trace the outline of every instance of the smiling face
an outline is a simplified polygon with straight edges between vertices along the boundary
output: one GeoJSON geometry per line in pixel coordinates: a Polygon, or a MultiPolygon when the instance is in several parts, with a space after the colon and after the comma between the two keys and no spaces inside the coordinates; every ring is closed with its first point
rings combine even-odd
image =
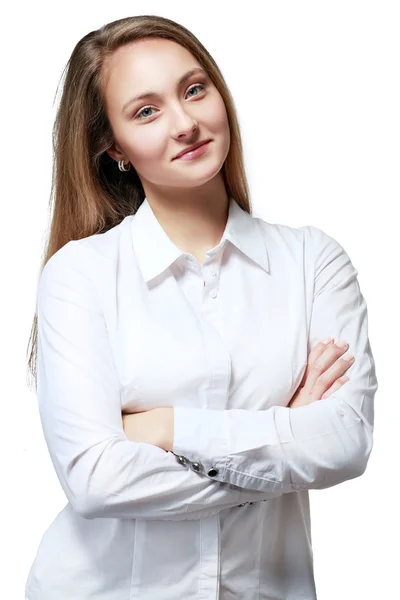
{"type": "Polygon", "coordinates": [[[223,99],[211,80],[191,53],[180,45],[170,40],[149,38],[120,48],[109,57],[105,66],[105,85],[104,90],[107,112],[114,135],[115,143],[106,151],[115,160],[129,161],[135,168],[144,188],[190,188],[205,185],[218,175],[229,151],[230,141],[229,125],[223,99]],[[192,160],[175,159],[177,154],[192,144],[208,139],[212,140],[208,145],[207,151],[192,160]],[[152,91],[151,96],[131,101],[132,98],[152,91]],[[194,69],[199,69],[181,81],[185,74],[194,69]]]}

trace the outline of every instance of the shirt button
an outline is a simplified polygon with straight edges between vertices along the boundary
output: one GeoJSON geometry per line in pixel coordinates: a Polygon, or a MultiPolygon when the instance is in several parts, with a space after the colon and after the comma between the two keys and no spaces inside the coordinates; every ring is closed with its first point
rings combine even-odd
{"type": "Polygon", "coordinates": [[[245,503],[237,505],[237,507],[242,507],[246,505],[248,503],[245,503]]]}
{"type": "Polygon", "coordinates": [[[343,409],[341,409],[340,408],[339,413],[341,416],[345,416],[345,413],[343,409]]]}
{"type": "Polygon", "coordinates": [[[217,277],[217,273],[216,272],[212,272],[212,277],[215,278],[217,277]]]}
{"type": "Polygon", "coordinates": [[[212,298],[216,298],[217,296],[217,292],[215,289],[210,291],[210,295],[212,298]]]}
{"type": "Polygon", "coordinates": [[[194,471],[198,472],[202,470],[202,466],[201,463],[193,462],[191,466],[194,471]]]}
{"type": "Polygon", "coordinates": [[[212,477],[216,477],[214,476],[218,475],[218,472],[220,471],[216,470],[218,469],[212,468],[207,472],[208,476],[212,477]]]}

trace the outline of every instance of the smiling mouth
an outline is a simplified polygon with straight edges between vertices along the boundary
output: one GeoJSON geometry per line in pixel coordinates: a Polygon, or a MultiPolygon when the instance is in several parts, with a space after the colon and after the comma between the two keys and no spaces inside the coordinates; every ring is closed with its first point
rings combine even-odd
{"type": "Polygon", "coordinates": [[[174,160],[193,158],[204,153],[206,149],[212,140],[206,140],[193,149],[184,151],[184,152],[177,156],[172,160],[174,160]]]}

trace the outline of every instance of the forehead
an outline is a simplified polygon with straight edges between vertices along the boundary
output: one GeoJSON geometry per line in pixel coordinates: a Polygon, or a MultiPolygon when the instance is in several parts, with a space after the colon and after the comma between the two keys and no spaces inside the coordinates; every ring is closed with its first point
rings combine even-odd
{"type": "Polygon", "coordinates": [[[192,68],[200,65],[193,55],[185,48],[173,41],[158,38],[141,40],[119,48],[107,59],[103,66],[103,86],[107,103],[110,107],[121,104],[133,93],[139,93],[148,88],[167,91],[169,87],[173,87],[175,83],[184,72],[192,68]]]}

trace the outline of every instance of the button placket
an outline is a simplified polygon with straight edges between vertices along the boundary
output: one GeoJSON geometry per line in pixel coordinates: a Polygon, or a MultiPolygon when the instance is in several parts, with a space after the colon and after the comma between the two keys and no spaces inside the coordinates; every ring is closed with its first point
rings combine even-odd
{"type": "Polygon", "coordinates": [[[218,290],[216,289],[217,279],[218,278],[217,265],[212,263],[208,266],[208,260],[206,260],[203,266],[202,273],[204,282],[203,287],[207,286],[212,288],[208,293],[211,298],[215,299],[218,295],[218,290]]]}

